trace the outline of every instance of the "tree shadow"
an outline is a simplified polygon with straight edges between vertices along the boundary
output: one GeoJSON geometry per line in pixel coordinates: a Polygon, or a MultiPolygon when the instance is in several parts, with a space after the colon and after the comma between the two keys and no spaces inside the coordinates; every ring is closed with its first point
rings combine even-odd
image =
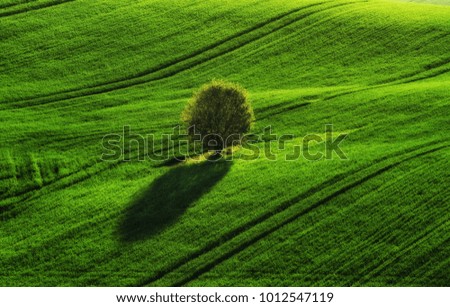
{"type": "Polygon", "coordinates": [[[118,228],[120,238],[123,243],[127,243],[146,239],[155,235],[176,222],[192,203],[210,190],[218,182],[225,176],[231,166],[231,162],[223,161],[211,162],[210,160],[205,162],[179,166],[173,168],[159,178],[155,179],[147,189],[141,192],[125,211],[124,216],[118,228]]]}

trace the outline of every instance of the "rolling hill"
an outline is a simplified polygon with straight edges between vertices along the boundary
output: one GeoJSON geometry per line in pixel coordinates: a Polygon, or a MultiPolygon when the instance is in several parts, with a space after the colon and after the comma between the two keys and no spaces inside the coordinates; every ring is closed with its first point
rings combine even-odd
{"type": "MultiPolygon", "coordinates": [[[[450,7],[442,0],[433,4],[388,0],[291,1],[287,0],[253,1],[173,1],[1,0],[0,13],[0,286],[450,286],[450,137],[450,7]],[[154,134],[156,141],[155,153],[173,153],[175,148],[165,146],[161,139],[180,123],[180,114],[194,90],[215,77],[239,83],[249,91],[256,118],[252,132],[259,135],[268,125],[276,135],[294,135],[283,148],[275,148],[276,160],[261,156],[254,160],[243,159],[244,148],[233,161],[170,164],[143,158],[133,147],[128,151],[129,160],[103,161],[102,136],[121,133],[126,125],[135,134],[154,134]],[[326,124],[333,124],[334,133],[348,135],[340,146],[348,159],[284,160],[308,134],[324,135],[326,124]]],[[[323,151],[323,144],[316,144],[312,150],[323,151]]]]}

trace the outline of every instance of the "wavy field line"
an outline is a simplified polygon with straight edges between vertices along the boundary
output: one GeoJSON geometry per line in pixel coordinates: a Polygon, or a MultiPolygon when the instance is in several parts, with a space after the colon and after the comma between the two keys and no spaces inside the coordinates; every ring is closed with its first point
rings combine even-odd
{"type": "Polygon", "coordinates": [[[71,90],[66,91],[43,96],[9,102],[10,106],[17,108],[43,104],[77,98],[101,94],[142,84],[165,79],[212,60],[235,51],[276,32],[294,23],[314,14],[338,7],[362,2],[351,2],[341,3],[326,7],[321,10],[304,13],[285,22],[280,25],[274,25],[272,29],[267,29],[264,33],[246,39],[241,37],[248,35],[252,35],[256,31],[268,27],[277,22],[290,17],[295,13],[299,13],[309,8],[321,5],[328,2],[315,3],[283,14],[241,32],[208,46],[198,50],[193,53],[167,63],[163,64],[130,77],[79,89],[71,90]],[[222,46],[224,50],[216,50],[222,46]],[[226,46],[227,42],[233,46],[226,46]],[[213,55],[207,55],[209,51],[213,55]],[[152,76],[159,73],[159,76],[152,76]],[[245,39],[242,41],[233,41],[245,39]],[[175,67],[181,64],[181,67],[175,67]]]}
{"type": "Polygon", "coordinates": [[[400,77],[396,79],[387,79],[390,80],[386,83],[380,83],[362,88],[357,88],[353,90],[348,90],[324,97],[324,100],[328,100],[347,95],[365,91],[375,89],[414,82],[422,80],[428,79],[442,75],[450,72],[450,67],[444,67],[450,63],[450,57],[447,59],[426,65],[427,67],[431,67],[426,70],[417,71],[400,77]]]}
{"type": "MultiPolygon", "coordinates": [[[[418,236],[407,237],[401,246],[402,248],[392,257],[388,260],[381,263],[373,265],[365,270],[367,273],[362,276],[358,276],[353,280],[351,284],[355,284],[357,282],[366,281],[375,274],[378,275],[383,270],[396,260],[411,250],[427,237],[433,234],[435,230],[439,229],[445,225],[449,221],[444,218],[440,217],[440,221],[436,214],[432,214],[429,212],[425,212],[427,213],[421,215],[423,219],[434,220],[438,225],[432,226],[433,228],[431,232],[428,226],[422,233],[418,233],[418,236]]],[[[391,233],[388,229],[383,229],[383,232],[381,233],[379,238],[375,238],[376,241],[380,241],[382,240],[391,233]]],[[[443,195],[436,195],[425,202],[420,205],[424,206],[434,203],[436,198],[442,198],[443,195]]],[[[408,224],[413,217],[410,216],[403,220],[399,219],[401,223],[408,224]]],[[[354,251],[363,248],[363,243],[360,244],[362,245],[354,247],[354,251]]],[[[421,167],[422,170],[427,168],[426,164],[421,167]]],[[[415,214],[415,210],[409,213],[415,214]]],[[[441,161],[446,161],[443,157],[441,161]]],[[[449,224],[446,228],[450,229],[449,224]]],[[[372,242],[375,239],[371,239],[372,242]]],[[[450,238],[447,238],[448,241],[450,238]]]]}
{"type": "MultiPolygon", "coordinates": [[[[42,250],[49,249],[56,244],[75,237],[87,229],[94,229],[99,228],[100,224],[104,221],[114,219],[118,213],[108,213],[99,218],[96,217],[90,218],[79,223],[75,223],[73,227],[67,228],[61,232],[56,234],[48,234],[49,237],[42,240],[41,244],[33,246],[30,248],[17,253],[17,254],[4,261],[0,262],[3,266],[10,265],[16,265],[22,260],[24,255],[37,253],[42,250]]],[[[121,251],[112,251],[110,255],[119,255],[121,251]]],[[[78,275],[83,272],[78,271],[74,274],[78,275]]],[[[61,273],[60,268],[54,271],[61,273]]],[[[34,266],[35,269],[39,267],[39,266],[34,266]]],[[[44,265],[45,267],[45,263],[41,264],[41,266],[44,265]]],[[[53,275],[57,275],[54,272],[53,275]]],[[[96,267],[98,264],[96,262],[96,267]]]]}
{"type": "MultiPolygon", "coordinates": [[[[79,169],[56,178],[44,184],[40,187],[34,187],[30,189],[20,191],[14,194],[9,195],[4,198],[0,197],[0,205],[14,205],[29,199],[37,192],[48,188],[52,191],[60,190],[60,189],[68,187],[76,183],[78,183],[112,168],[117,166],[122,163],[128,162],[124,160],[108,161],[98,160],[98,159],[82,165],[79,169]],[[58,188],[50,189],[51,186],[56,185],[67,178],[80,175],[83,171],[85,174],[82,178],[58,188]],[[94,172],[90,173],[90,169],[94,167],[99,167],[94,172]],[[104,167],[106,161],[107,163],[106,167],[104,167]],[[91,175],[87,176],[88,173],[91,175]]],[[[148,152],[147,155],[151,155],[156,153],[166,153],[179,148],[180,144],[177,146],[167,147],[162,143],[155,143],[156,146],[152,152],[148,152]]],[[[130,155],[130,160],[134,161],[138,159],[138,154],[130,155]]],[[[99,135],[106,135],[106,133],[93,133],[88,136],[99,135]]],[[[128,155],[130,151],[124,151],[122,156],[128,155]]],[[[67,138],[62,138],[64,139],[54,140],[53,142],[63,141],[67,138]]],[[[85,144],[86,140],[79,141],[80,144],[85,144]]],[[[83,136],[73,137],[76,138],[83,138],[83,136]]],[[[174,136],[173,141],[178,139],[174,136]]],[[[155,165],[155,167],[159,167],[161,165],[155,165]]],[[[76,143],[72,143],[71,145],[78,144],[76,143]]]]}
{"type": "Polygon", "coordinates": [[[436,226],[423,232],[418,238],[414,238],[414,241],[409,245],[402,249],[400,253],[397,254],[393,257],[379,265],[373,268],[370,273],[364,276],[358,280],[358,284],[363,283],[378,275],[382,271],[397,260],[402,256],[415,248],[421,243],[428,240],[428,238],[434,235],[436,231],[442,228],[449,230],[450,226],[448,220],[442,219],[443,223],[439,224],[436,226]]]}
{"type": "Polygon", "coordinates": [[[430,71],[428,71],[422,76],[419,75],[415,76],[408,80],[401,81],[400,83],[409,83],[427,79],[433,78],[450,72],[450,67],[444,68],[445,67],[441,67],[439,68],[433,69],[430,74],[426,74],[430,71]]]}
{"type": "MultiPolygon", "coordinates": [[[[364,275],[356,277],[352,284],[357,284],[368,281],[373,277],[380,276],[381,272],[403,256],[415,248],[424,241],[428,241],[428,237],[435,235],[436,231],[442,230],[443,227],[446,230],[450,230],[450,225],[445,217],[440,219],[435,219],[434,222],[439,224],[437,226],[433,226],[432,229],[427,229],[415,237],[408,238],[402,246],[398,253],[394,255],[387,260],[379,264],[376,264],[366,270],[369,272],[364,275]]],[[[446,238],[441,236],[440,239],[446,241],[450,240],[450,238],[446,238]]],[[[443,233],[449,233],[447,232],[443,231],[443,233]]]]}
{"type": "Polygon", "coordinates": [[[32,11],[34,11],[51,7],[66,3],[76,1],[74,0],[54,0],[56,1],[52,1],[35,5],[36,6],[26,7],[22,8],[11,11],[4,12],[0,12],[0,17],[6,17],[15,15],[32,11]]]}
{"type": "MultiPolygon", "coordinates": [[[[103,93],[101,88],[99,92],[83,94],[79,92],[124,82],[131,81],[157,73],[163,70],[189,60],[236,39],[241,38],[241,36],[249,34],[284,18],[295,13],[308,8],[326,3],[327,2],[322,2],[292,10],[265,21],[247,29],[200,49],[192,53],[149,69],[134,75],[124,78],[117,79],[112,81],[102,83],[91,86],[76,89],[64,91],[47,95],[37,96],[32,98],[14,101],[11,102],[16,103],[29,102],[46,98],[43,103],[60,101],[85,96],[103,93]],[[74,94],[69,97],[58,97],[62,94],[74,94]]],[[[118,88],[107,89],[105,92],[107,92],[151,81],[156,81],[152,79],[131,84],[130,85],[118,88]]]]}
{"type": "Polygon", "coordinates": [[[267,118],[271,117],[290,111],[295,110],[300,108],[305,107],[311,104],[311,102],[307,102],[299,103],[292,102],[287,105],[289,106],[282,107],[282,105],[280,105],[281,107],[276,108],[272,108],[275,110],[271,112],[263,115],[262,116],[258,116],[257,120],[263,120],[267,118]]]}
{"type": "MultiPolygon", "coordinates": [[[[427,259],[428,263],[423,263],[417,258],[413,261],[412,265],[415,269],[410,272],[409,276],[427,276],[425,275],[434,276],[433,272],[445,272],[446,268],[450,268],[450,259],[448,258],[448,254],[444,250],[450,248],[450,236],[445,241],[434,247],[428,251],[424,258],[427,259]],[[435,266],[430,270],[423,269],[430,265],[429,264],[433,258],[438,258],[440,263],[435,266]],[[413,265],[417,263],[419,265],[413,265]]],[[[448,283],[448,277],[444,279],[446,282],[441,284],[443,287],[444,285],[448,286],[449,282],[448,283]]],[[[449,202],[450,198],[446,198],[445,201],[449,202]]],[[[447,232],[450,233],[450,231],[447,232]]]]}
{"type": "Polygon", "coordinates": [[[3,4],[0,4],[0,9],[5,9],[10,8],[16,6],[18,6],[33,2],[38,1],[36,0],[22,0],[19,2],[15,2],[3,4]]]}
{"type": "MultiPolygon", "coordinates": [[[[41,191],[52,192],[67,188],[95,176],[129,161],[123,160],[109,161],[97,160],[85,164],[79,169],[68,174],[58,177],[51,181],[46,183],[41,187],[37,187],[30,190],[24,190],[0,200],[0,204],[3,206],[12,206],[11,208],[18,210],[17,208],[13,206],[36,197],[41,195],[36,193],[41,191]],[[65,180],[69,180],[69,182],[62,182],[65,180]]],[[[147,154],[149,155],[157,152],[161,152],[165,153],[178,147],[164,147],[161,142],[160,147],[155,148],[153,152],[147,154]]],[[[137,160],[138,154],[129,157],[131,161],[137,160]]],[[[127,155],[129,151],[124,151],[123,156],[127,155]]],[[[162,165],[156,165],[153,167],[159,167],[162,165]]],[[[3,218],[7,218],[4,215],[3,218]]],[[[1,212],[0,213],[1,218],[1,212]]]]}
{"type": "Polygon", "coordinates": [[[16,205],[23,202],[31,199],[40,195],[35,193],[43,191],[51,192],[67,188],[73,185],[81,182],[110,169],[116,167],[121,163],[125,162],[127,161],[119,160],[121,161],[110,162],[105,167],[104,161],[99,162],[97,161],[83,165],[82,168],[78,169],[73,172],[59,177],[45,184],[41,187],[37,187],[30,190],[25,190],[9,196],[0,201],[9,206],[16,205]],[[71,179],[69,182],[63,182],[64,180],[68,180],[71,179]],[[97,167],[98,169],[91,170],[91,169],[97,167]],[[70,178],[75,177],[77,178],[70,178]]]}
{"type": "MultiPolygon", "coordinates": [[[[422,80],[431,78],[450,72],[450,67],[444,67],[450,63],[450,57],[445,58],[425,65],[424,68],[426,69],[408,73],[395,78],[389,78],[365,87],[357,87],[353,89],[341,91],[323,98],[324,100],[328,100],[347,95],[351,94],[365,91],[373,89],[386,87],[394,85],[404,84],[422,80]]],[[[434,40],[441,39],[450,35],[450,33],[444,33],[435,38],[429,38],[434,40]]]]}
{"type": "MultiPolygon", "coordinates": [[[[446,57],[446,58],[424,65],[424,69],[417,71],[402,75],[396,78],[389,78],[384,80],[377,83],[375,84],[390,84],[398,82],[403,83],[404,83],[404,80],[408,80],[418,75],[428,73],[426,72],[432,71],[436,69],[442,68],[444,66],[450,63],[450,57],[446,57]]],[[[445,33],[442,35],[438,36],[438,38],[430,38],[429,40],[435,41],[441,39],[450,35],[450,33],[445,33]]],[[[409,82],[416,81],[414,80],[410,80],[412,81],[407,81],[409,82]]]]}
{"type": "MultiPolygon", "coordinates": [[[[374,248],[378,242],[382,242],[392,234],[392,225],[387,224],[377,229],[377,231],[367,238],[359,243],[353,245],[346,250],[346,254],[351,255],[369,247],[374,248]]],[[[358,259],[352,259],[344,263],[339,263],[339,268],[334,273],[337,275],[344,275],[351,270],[352,267],[357,266],[358,259]]],[[[352,210],[351,206],[359,201],[362,201],[371,194],[377,192],[376,190],[371,190],[370,192],[365,194],[363,198],[359,198],[358,200],[348,204],[348,206],[338,212],[340,214],[348,210],[352,210]]],[[[408,224],[412,218],[411,216],[399,216],[396,220],[397,223],[404,224],[408,224]]],[[[427,169],[428,165],[424,163],[408,171],[408,174],[414,173],[421,170],[427,169]]],[[[320,263],[318,263],[318,267],[314,270],[308,271],[309,275],[314,276],[320,275],[320,263]]],[[[334,255],[328,255],[328,258],[322,259],[321,262],[328,262],[334,260],[334,255]]],[[[388,194],[383,193],[383,197],[388,198],[392,194],[396,194],[395,190],[388,194]]],[[[403,185],[396,185],[396,189],[401,189],[403,185]]],[[[344,285],[349,286],[354,283],[350,281],[344,285]]],[[[361,277],[359,273],[357,278],[351,280],[355,280],[361,277]]],[[[414,210],[409,213],[414,214],[414,210]]],[[[326,278],[321,280],[326,282],[326,278]]],[[[428,218],[424,216],[423,218],[428,218]]]]}
{"type": "Polygon", "coordinates": [[[302,193],[267,212],[255,219],[242,225],[231,231],[221,236],[216,240],[208,244],[198,251],[188,257],[177,262],[166,269],[159,272],[139,284],[141,286],[150,284],[161,279],[165,276],[179,269],[190,262],[209,252],[230,241],[239,235],[256,226],[259,225],[268,220],[272,217],[285,211],[300,201],[300,200],[308,198],[327,187],[338,183],[345,180],[348,176],[357,174],[365,170],[386,160],[404,156],[410,152],[428,148],[440,142],[438,141],[433,141],[417,146],[412,147],[405,153],[404,151],[400,151],[389,156],[382,157],[373,161],[369,166],[356,170],[351,170],[345,173],[337,175],[318,185],[302,193]]]}
{"type": "MultiPolygon", "coordinates": [[[[85,172],[99,163],[94,162],[83,165],[82,168],[65,175],[56,178],[46,183],[39,187],[38,186],[23,190],[19,191],[14,194],[8,195],[4,198],[0,199],[0,202],[9,206],[14,206],[20,203],[30,199],[34,196],[36,196],[35,192],[46,190],[51,186],[68,178],[72,176],[75,176],[82,172],[85,172]]],[[[102,171],[107,170],[105,169],[98,172],[98,173],[102,171]]]]}
{"type": "Polygon", "coordinates": [[[409,160],[414,159],[450,146],[447,145],[432,149],[412,156],[386,166],[356,181],[345,186],[300,212],[288,218],[281,223],[257,235],[253,238],[239,245],[213,261],[201,267],[187,277],[175,283],[173,286],[182,286],[196,279],[203,274],[209,271],[219,264],[232,257],[264,238],[288,224],[307,214],[313,210],[346,192],[364,183],[409,160]]]}

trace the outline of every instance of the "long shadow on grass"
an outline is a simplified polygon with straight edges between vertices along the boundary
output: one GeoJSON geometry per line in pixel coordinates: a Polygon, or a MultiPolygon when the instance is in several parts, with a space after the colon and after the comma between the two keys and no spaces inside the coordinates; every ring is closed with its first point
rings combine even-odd
{"type": "Polygon", "coordinates": [[[223,178],[231,166],[231,162],[223,161],[205,161],[205,162],[188,165],[184,165],[172,168],[166,173],[152,182],[148,189],[141,192],[126,210],[125,215],[119,227],[119,234],[123,243],[138,241],[146,239],[155,235],[176,222],[179,218],[193,202],[209,191],[213,186],[223,178]]]}

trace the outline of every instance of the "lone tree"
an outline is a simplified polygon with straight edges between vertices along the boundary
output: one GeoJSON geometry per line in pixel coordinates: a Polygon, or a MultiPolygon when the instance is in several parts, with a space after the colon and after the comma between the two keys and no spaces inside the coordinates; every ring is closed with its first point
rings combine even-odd
{"type": "Polygon", "coordinates": [[[254,117],[252,108],[248,101],[246,90],[239,85],[221,80],[215,80],[202,86],[192,97],[182,114],[182,118],[188,127],[188,133],[191,138],[201,141],[204,149],[211,150],[218,152],[227,147],[239,143],[245,133],[249,132],[254,117]]]}

